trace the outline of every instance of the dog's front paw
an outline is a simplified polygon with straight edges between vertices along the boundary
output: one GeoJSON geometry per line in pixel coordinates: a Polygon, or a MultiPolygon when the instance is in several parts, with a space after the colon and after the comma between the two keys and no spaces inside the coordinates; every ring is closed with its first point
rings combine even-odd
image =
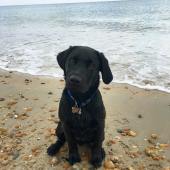
{"type": "Polygon", "coordinates": [[[80,157],[78,153],[70,153],[69,156],[68,160],[71,165],[72,165],[76,163],[81,161],[80,157]]]}
{"type": "Polygon", "coordinates": [[[99,155],[95,155],[97,156],[93,156],[90,162],[95,168],[97,168],[101,166],[102,164],[102,157],[99,155]]]}
{"type": "Polygon", "coordinates": [[[92,154],[92,157],[90,163],[96,168],[100,167],[102,164],[102,162],[105,156],[105,152],[103,148],[102,147],[101,152],[96,153],[98,152],[92,154]]]}
{"type": "Polygon", "coordinates": [[[56,143],[51,145],[47,148],[47,151],[48,155],[52,156],[56,154],[57,153],[59,149],[57,144],[56,143]]]}

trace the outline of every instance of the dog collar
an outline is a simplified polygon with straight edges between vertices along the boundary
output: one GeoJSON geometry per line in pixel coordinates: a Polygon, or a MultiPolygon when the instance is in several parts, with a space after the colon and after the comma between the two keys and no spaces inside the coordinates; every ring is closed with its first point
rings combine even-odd
{"type": "Polygon", "coordinates": [[[67,95],[72,102],[73,102],[72,113],[78,113],[80,116],[81,112],[81,108],[85,106],[91,102],[96,93],[96,90],[95,93],[92,94],[90,98],[89,98],[83,102],[80,102],[75,99],[71,93],[70,90],[66,89],[67,95]]]}

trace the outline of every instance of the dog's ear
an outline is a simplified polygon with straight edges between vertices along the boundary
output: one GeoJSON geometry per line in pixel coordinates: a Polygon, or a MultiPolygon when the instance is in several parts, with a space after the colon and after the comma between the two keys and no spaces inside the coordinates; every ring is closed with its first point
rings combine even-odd
{"type": "Polygon", "coordinates": [[[113,79],[113,76],[111,70],[109,66],[108,60],[106,58],[103,53],[98,52],[99,59],[100,63],[100,69],[102,76],[103,81],[105,84],[109,84],[113,79]]]}
{"type": "Polygon", "coordinates": [[[65,68],[65,63],[69,55],[73,49],[73,46],[70,46],[68,49],[61,52],[57,55],[57,61],[60,67],[64,70],[65,68]]]}

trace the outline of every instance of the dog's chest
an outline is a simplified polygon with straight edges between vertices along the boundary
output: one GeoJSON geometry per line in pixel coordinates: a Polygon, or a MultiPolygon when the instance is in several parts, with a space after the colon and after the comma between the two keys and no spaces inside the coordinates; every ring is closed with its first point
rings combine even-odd
{"type": "Polygon", "coordinates": [[[80,114],[76,113],[72,113],[71,119],[69,123],[70,125],[71,131],[76,139],[79,143],[86,143],[91,141],[92,140],[93,140],[95,132],[97,131],[97,122],[92,115],[93,114],[89,111],[85,110],[82,109],[82,113],[80,114]]]}

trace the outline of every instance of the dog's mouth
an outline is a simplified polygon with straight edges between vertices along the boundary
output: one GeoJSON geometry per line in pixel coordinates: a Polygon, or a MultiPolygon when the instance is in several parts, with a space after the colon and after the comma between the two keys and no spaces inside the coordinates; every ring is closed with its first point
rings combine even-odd
{"type": "Polygon", "coordinates": [[[76,85],[71,83],[66,83],[66,85],[67,89],[68,89],[73,93],[82,93],[85,91],[83,91],[81,86],[80,85],[76,85]]]}
{"type": "Polygon", "coordinates": [[[74,75],[70,75],[72,76],[68,76],[70,77],[66,79],[66,85],[67,89],[68,89],[73,92],[81,92],[82,90],[82,79],[79,77],[74,75]]]}

